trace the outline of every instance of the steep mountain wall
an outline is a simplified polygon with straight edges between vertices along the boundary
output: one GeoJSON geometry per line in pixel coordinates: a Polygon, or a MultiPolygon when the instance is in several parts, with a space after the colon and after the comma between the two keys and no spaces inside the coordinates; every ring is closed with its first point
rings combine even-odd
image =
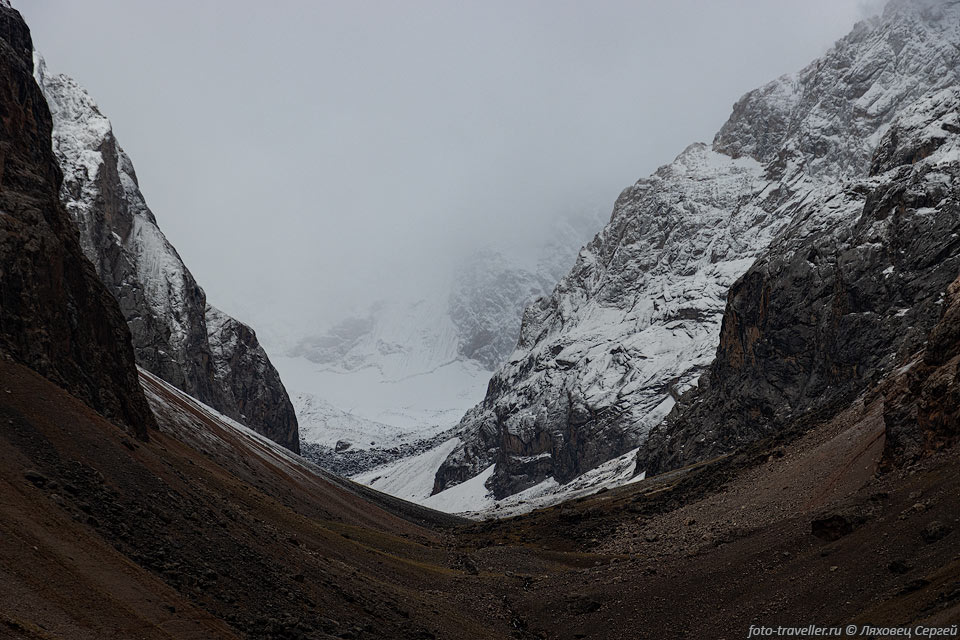
{"type": "Polygon", "coordinates": [[[624,191],[616,202],[610,223],[581,253],[576,265],[550,297],[526,309],[517,352],[494,376],[485,399],[461,421],[463,444],[452,453],[436,475],[435,492],[451,486],[497,463],[491,486],[501,498],[549,478],[564,482],[640,444],[706,369],[716,353],[728,290],[775,238],[794,232],[793,221],[811,216],[810,201],[832,208],[833,224],[854,220],[860,211],[855,203],[834,199],[842,182],[866,176],[873,152],[900,111],[930,91],[956,85],[960,79],[960,4],[944,0],[893,0],[881,16],[862,23],[823,56],[798,73],[786,75],[741,98],[711,147],[695,144],[658,172],[624,191]]]}
{"type": "Polygon", "coordinates": [[[70,77],[48,73],[42,59],[36,56],[36,77],[53,114],[53,147],[65,177],[59,195],[79,231],[81,246],[102,280],[116,298],[131,330],[138,364],[178,388],[297,452],[299,448],[295,413],[279,377],[250,328],[208,307],[204,292],[158,226],[140,191],[133,163],[115,139],[111,125],[86,91],[70,77]]]}
{"type": "Polygon", "coordinates": [[[28,366],[64,388],[107,417],[127,426],[143,439],[156,423],[139,386],[129,332],[115,300],[100,282],[78,243],[75,229],[58,196],[62,176],[51,146],[52,120],[45,100],[33,78],[32,44],[30,34],[19,13],[5,5],[0,5],[0,218],[0,351],[5,356],[28,366]]]}

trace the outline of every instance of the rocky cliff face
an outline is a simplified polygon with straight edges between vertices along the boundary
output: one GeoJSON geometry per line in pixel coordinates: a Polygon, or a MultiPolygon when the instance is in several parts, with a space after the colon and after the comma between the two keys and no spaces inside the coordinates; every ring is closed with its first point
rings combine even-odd
{"type": "Polygon", "coordinates": [[[155,421],[139,386],[129,332],[115,300],[97,278],[96,273],[79,246],[73,225],[58,196],[62,176],[51,147],[51,117],[44,98],[33,79],[32,44],[30,34],[19,13],[4,4],[0,5],[0,197],[0,353],[30,367],[65,388],[108,418],[126,425],[143,439],[155,421]]]}
{"type": "Polygon", "coordinates": [[[296,417],[284,387],[251,329],[218,312],[209,313],[205,294],[161,231],[141,194],[133,164],[114,137],[111,124],[84,89],[67,76],[47,73],[43,59],[36,58],[36,77],[53,114],[53,148],[65,176],[59,195],[80,233],[80,244],[99,276],[118,301],[132,333],[137,360],[139,365],[193,396],[298,452],[296,417]]]}
{"type": "Polygon", "coordinates": [[[884,461],[888,466],[912,462],[950,445],[960,436],[958,429],[960,422],[960,374],[960,278],[949,286],[942,305],[943,310],[940,319],[928,335],[924,349],[881,386],[879,391],[884,401],[884,422],[886,438],[884,461]]]}
{"type": "Polygon", "coordinates": [[[227,405],[233,407],[237,414],[236,420],[246,425],[255,425],[255,430],[291,450],[299,453],[299,444],[298,424],[294,409],[277,372],[273,367],[251,328],[208,304],[206,308],[205,318],[215,375],[214,381],[227,395],[227,405]]]}
{"type": "Polygon", "coordinates": [[[880,16],[860,23],[824,55],[797,73],[788,74],[742,97],[734,106],[732,115],[715,137],[714,148],[733,157],[748,156],[769,164],[768,168],[779,173],[791,166],[801,165],[805,175],[833,181],[864,174],[887,126],[899,112],[931,90],[956,84],[960,28],[958,3],[954,0],[891,0],[880,16]]]}
{"type": "MultiPolygon", "coordinates": [[[[927,347],[921,359],[931,368],[952,359],[953,297],[948,289],[960,269],[960,88],[956,87],[925,96],[906,109],[885,133],[870,165],[870,176],[838,185],[835,191],[807,202],[768,250],[730,290],[716,359],[700,392],[692,395],[654,432],[640,452],[638,466],[652,474],[725,453],[810,416],[831,414],[927,347]]],[[[902,410],[888,409],[889,422],[902,410]]],[[[897,449],[917,448],[902,444],[897,449]]]]}
{"type": "MultiPolygon", "coordinates": [[[[893,1],[880,17],[860,24],[826,54],[798,73],[785,76],[741,98],[711,147],[695,144],[652,176],[625,190],[616,203],[610,223],[581,253],[575,267],[548,298],[526,309],[518,350],[493,377],[485,400],[462,419],[463,443],[437,472],[435,491],[450,487],[496,462],[491,488],[501,497],[551,477],[563,482],[644,442],[650,429],[659,424],[681,395],[692,387],[715,356],[729,287],[761,300],[770,295],[765,283],[752,276],[737,280],[757,258],[783,251],[783,239],[767,252],[776,237],[800,241],[805,219],[820,217],[824,226],[853,222],[866,195],[850,195],[839,184],[868,174],[872,154],[900,112],[930,91],[958,84],[960,53],[960,6],[953,1],[893,1]]],[[[733,330],[731,322],[724,322],[723,336],[733,330]]],[[[758,302],[757,314],[769,308],[758,302]]],[[[647,453],[643,463],[655,465],[647,453]]]]}

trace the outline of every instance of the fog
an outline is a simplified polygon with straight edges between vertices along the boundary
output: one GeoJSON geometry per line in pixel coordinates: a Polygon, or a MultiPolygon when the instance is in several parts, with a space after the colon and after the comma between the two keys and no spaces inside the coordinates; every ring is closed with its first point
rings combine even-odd
{"type": "Polygon", "coordinates": [[[630,1],[314,2],[67,0],[20,0],[14,4],[25,15],[50,69],[74,76],[95,97],[136,166],[141,187],[160,225],[215,304],[263,328],[326,322],[387,294],[417,295],[448,269],[459,254],[479,245],[501,244],[514,251],[534,241],[553,217],[600,207],[608,213],[621,189],[670,160],[692,141],[710,141],[739,95],[818,56],[877,4],[853,0],[630,1]]]}

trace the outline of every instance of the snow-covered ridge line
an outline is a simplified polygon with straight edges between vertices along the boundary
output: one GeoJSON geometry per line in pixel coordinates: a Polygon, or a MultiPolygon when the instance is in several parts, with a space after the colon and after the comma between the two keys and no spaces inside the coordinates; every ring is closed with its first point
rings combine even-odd
{"type": "MultiPolygon", "coordinates": [[[[960,173],[960,85],[926,94],[904,109],[890,125],[872,159],[869,173],[803,202],[787,228],[730,291],[722,341],[703,391],[683,399],[681,407],[651,434],[638,456],[638,467],[655,474],[727,454],[809,417],[828,419],[833,411],[869,389],[884,389],[882,381],[910,355],[938,340],[933,328],[943,315],[945,298],[960,270],[958,180],[960,173]]],[[[885,413],[889,450],[902,452],[912,447],[895,409],[885,413]]]]}

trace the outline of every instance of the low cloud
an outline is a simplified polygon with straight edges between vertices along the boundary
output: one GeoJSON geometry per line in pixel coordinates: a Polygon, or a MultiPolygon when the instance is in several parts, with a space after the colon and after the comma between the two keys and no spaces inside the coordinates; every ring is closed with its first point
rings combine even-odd
{"type": "Polygon", "coordinates": [[[163,3],[48,0],[21,5],[51,68],[74,75],[98,100],[136,166],[143,189],[161,225],[216,304],[263,325],[319,325],[391,292],[424,289],[462,253],[482,243],[517,248],[534,241],[554,217],[583,209],[610,209],[621,189],[671,159],[693,140],[709,141],[740,94],[817,56],[877,3],[858,0],[680,2],[479,2],[473,3],[281,2],[171,0],[163,3]]]}

